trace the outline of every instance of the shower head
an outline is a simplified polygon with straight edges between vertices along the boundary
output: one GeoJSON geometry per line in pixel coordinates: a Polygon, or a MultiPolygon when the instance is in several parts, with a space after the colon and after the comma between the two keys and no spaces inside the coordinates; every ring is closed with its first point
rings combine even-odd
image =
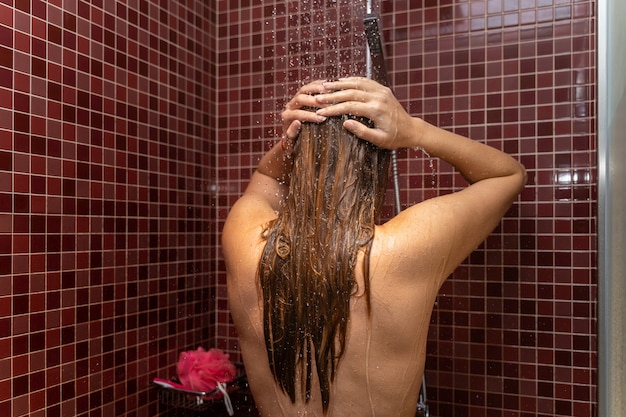
{"type": "Polygon", "coordinates": [[[367,39],[371,62],[371,78],[376,81],[385,86],[390,87],[390,86],[385,59],[384,42],[382,32],[380,28],[379,19],[378,15],[372,13],[367,15],[364,19],[365,34],[367,39]]]}

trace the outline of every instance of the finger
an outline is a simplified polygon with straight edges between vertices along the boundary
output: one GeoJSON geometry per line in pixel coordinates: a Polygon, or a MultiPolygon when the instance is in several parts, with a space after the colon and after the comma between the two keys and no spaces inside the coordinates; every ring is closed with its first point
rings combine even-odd
{"type": "Polygon", "coordinates": [[[349,77],[337,80],[325,82],[323,85],[327,90],[338,90],[353,89],[365,91],[369,91],[375,88],[380,85],[374,81],[368,78],[362,77],[349,77]]]}
{"type": "Polygon", "coordinates": [[[290,125],[285,133],[285,134],[288,139],[293,141],[298,135],[300,131],[301,127],[301,122],[298,120],[294,120],[290,125]]]}
{"type": "Polygon", "coordinates": [[[329,91],[323,85],[324,81],[318,80],[302,86],[289,102],[288,105],[291,108],[295,108],[308,105],[315,105],[315,101],[313,97],[318,94],[324,93],[329,91]]]}
{"type": "Polygon", "coordinates": [[[315,98],[316,102],[322,105],[334,104],[335,103],[351,101],[364,102],[368,101],[372,98],[367,93],[359,90],[351,89],[344,89],[346,90],[341,90],[330,93],[316,95],[315,98]]]}
{"type": "Polygon", "coordinates": [[[321,93],[325,90],[324,83],[327,81],[321,80],[317,80],[303,86],[299,89],[298,93],[309,94],[321,93]]]}
{"type": "Polygon", "coordinates": [[[314,111],[299,109],[294,110],[286,110],[281,115],[284,127],[285,123],[290,124],[296,120],[304,122],[311,122],[316,123],[323,122],[327,118],[323,115],[317,115],[314,111]]]}
{"type": "Polygon", "coordinates": [[[383,133],[376,129],[371,128],[353,119],[349,119],[343,123],[343,127],[347,130],[352,133],[359,138],[370,142],[375,145],[380,147],[384,147],[384,139],[385,137],[383,133]]]}
{"type": "Polygon", "coordinates": [[[346,101],[321,108],[316,111],[317,115],[328,117],[333,116],[338,116],[348,114],[355,116],[364,117],[371,119],[375,114],[377,107],[368,104],[368,103],[352,101],[346,101]]]}
{"type": "Polygon", "coordinates": [[[317,107],[317,101],[315,100],[315,96],[308,94],[297,94],[289,101],[285,107],[287,109],[296,109],[307,106],[310,107],[317,107]]]}

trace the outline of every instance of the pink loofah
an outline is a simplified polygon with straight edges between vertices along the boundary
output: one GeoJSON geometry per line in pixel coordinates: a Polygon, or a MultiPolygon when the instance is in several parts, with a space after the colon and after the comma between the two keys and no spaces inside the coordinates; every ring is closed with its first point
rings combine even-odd
{"type": "Polygon", "coordinates": [[[237,373],[236,367],[229,359],[229,355],[218,349],[213,348],[207,352],[201,346],[197,350],[191,351],[181,352],[177,366],[177,371],[178,377],[182,385],[196,391],[210,392],[216,389],[218,382],[226,383],[231,381],[236,377],[237,373]]]}

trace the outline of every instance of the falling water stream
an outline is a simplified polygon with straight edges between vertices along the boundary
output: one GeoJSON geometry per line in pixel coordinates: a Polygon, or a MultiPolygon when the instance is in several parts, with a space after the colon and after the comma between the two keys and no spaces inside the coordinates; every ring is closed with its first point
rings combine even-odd
{"type": "MultiPolygon", "coordinates": [[[[284,83],[282,90],[275,92],[275,98],[283,97],[283,101],[277,100],[276,115],[280,112],[297,88],[310,80],[321,79],[333,79],[347,76],[360,75],[371,76],[373,68],[363,23],[366,15],[378,14],[378,7],[370,0],[364,1],[342,0],[299,0],[283,3],[275,8],[273,15],[275,64],[276,78],[284,83]],[[287,28],[280,33],[276,32],[279,28],[287,28]]],[[[392,165],[392,172],[394,184],[395,210],[397,214],[402,209],[399,194],[397,158],[394,150],[392,165]]],[[[426,384],[423,380],[417,410],[418,415],[428,416],[428,407],[426,403],[426,384]]],[[[435,166],[432,158],[424,152],[429,160],[432,177],[431,186],[435,187],[436,183],[435,166]]]]}

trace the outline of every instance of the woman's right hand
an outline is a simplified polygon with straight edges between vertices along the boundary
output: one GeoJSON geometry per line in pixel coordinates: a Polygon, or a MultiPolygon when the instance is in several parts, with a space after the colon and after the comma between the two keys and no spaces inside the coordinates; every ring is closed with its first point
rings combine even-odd
{"type": "Polygon", "coordinates": [[[412,117],[407,113],[388,87],[383,86],[375,81],[365,77],[351,77],[323,83],[323,87],[328,91],[315,96],[319,109],[316,114],[324,116],[339,116],[345,114],[367,118],[373,122],[375,127],[371,128],[353,119],[344,122],[344,127],[361,139],[366,140],[380,147],[389,149],[412,148],[419,146],[424,122],[420,119],[412,117]]]}
{"type": "Polygon", "coordinates": [[[315,99],[316,95],[328,92],[324,86],[323,81],[319,80],[307,84],[301,87],[298,91],[287,104],[281,114],[282,128],[282,134],[291,144],[298,135],[301,126],[301,122],[309,122],[318,123],[322,122],[326,119],[321,115],[316,114],[314,110],[321,105],[315,99]],[[308,109],[302,108],[307,107],[308,109]]]}

